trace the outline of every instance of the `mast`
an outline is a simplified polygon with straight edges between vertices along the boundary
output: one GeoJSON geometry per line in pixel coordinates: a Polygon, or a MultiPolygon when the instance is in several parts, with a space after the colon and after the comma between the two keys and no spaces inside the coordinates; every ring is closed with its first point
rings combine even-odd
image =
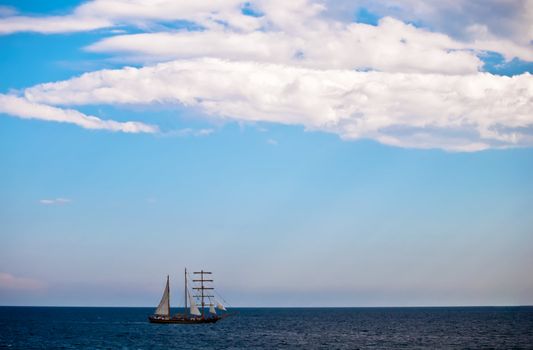
{"type": "Polygon", "coordinates": [[[167,275],[167,284],[168,292],[167,303],[168,315],[170,318],[170,294],[169,279],[169,275],[167,275]]]}
{"type": "Polygon", "coordinates": [[[206,287],[204,286],[204,282],[213,282],[213,280],[211,279],[206,279],[205,280],[204,275],[210,275],[213,273],[206,271],[202,270],[199,272],[194,272],[195,275],[200,275],[200,279],[193,279],[193,282],[200,282],[200,287],[193,287],[194,290],[200,290],[201,294],[199,295],[195,295],[195,297],[200,297],[201,299],[201,308],[202,306],[201,313],[202,319],[206,318],[205,317],[205,309],[204,311],[205,303],[204,298],[207,297],[215,297],[212,295],[207,295],[203,292],[206,290],[211,290],[215,289],[211,287],[206,287]]]}
{"type": "Polygon", "coordinates": [[[185,272],[184,277],[185,275],[185,280],[184,287],[185,285],[184,296],[184,302],[185,300],[184,306],[184,315],[188,314],[187,313],[187,270],[185,267],[185,272]]]}

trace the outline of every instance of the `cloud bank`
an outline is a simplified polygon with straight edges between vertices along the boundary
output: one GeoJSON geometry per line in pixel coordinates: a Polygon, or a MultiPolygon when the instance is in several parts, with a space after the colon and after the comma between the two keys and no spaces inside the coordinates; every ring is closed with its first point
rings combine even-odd
{"type": "Polygon", "coordinates": [[[398,147],[437,148],[454,151],[474,151],[492,148],[532,146],[533,114],[533,79],[529,73],[508,77],[483,73],[483,54],[495,51],[507,60],[516,59],[533,62],[533,6],[531,1],[445,1],[436,3],[422,0],[333,2],[262,0],[246,2],[235,0],[214,1],[134,0],[94,0],[82,4],[64,16],[29,17],[10,12],[0,20],[0,34],[28,31],[46,33],[67,32],[120,27],[126,30],[125,34],[111,35],[87,46],[84,50],[112,55],[117,61],[143,63],[145,67],[95,71],[64,81],[41,84],[26,89],[23,97],[0,95],[0,112],[23,118],[32,118],[73,123],[85,128],[129,132],[159,132],[157,126],[136,122],[118,122],[85,115],[71,108],[75,106],[105,104],[122,106],[135,105],[185,106],[198,109],[211,116],[228,120],[277,123],[302,126],[306,129],[334,133],[345,139],[369,139],[398,147]],[[363,7],[383,16],[376,25],[355,23],[342,12],[354,14],[363,7]],[[181,20],[195,25],[191,27],[177,25],[181,20]],[[135,35],[127,32],[130,27],[137,28],[135,35]],[[499,11],[496,17],[487,6],[499,11]],[[455,21],[444,21],[452,16],[455,21]]]}
{"type": "Polygon", "coordinates": [[[335,133],[346,139],[373,139],[386,144],[405,147],[431,148],[435,147],[459,151],[481,150],[487,148],[532,145],[531,127],[533,123],[533,86],[530,73],[508,78],[481,72],[474,75],[416,74],[311,69],[284,65],[229,61],[217,59],[200,59],[168,62],[149,67],[99,71],[61,82],[42,84],[25,90],[25,98],[34,103],[61,105],[109,104],[116,105],[134,105],[173,104],[199,108],[208,114],[236,121],[258,121],[304,126],[308,129],[335,133]]]}

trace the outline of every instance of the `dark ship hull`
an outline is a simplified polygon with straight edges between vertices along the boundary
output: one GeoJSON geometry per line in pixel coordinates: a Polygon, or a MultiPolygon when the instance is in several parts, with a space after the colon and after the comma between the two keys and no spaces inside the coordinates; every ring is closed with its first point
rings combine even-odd
{"type": "Polygon", "coordinates": [[[177,316],[169,318],[167,317],[149,316],[149,323],[168,324],[196,324],[215,323],[223,317],[215,316],[204,318],[201,317],[177,316]]]}

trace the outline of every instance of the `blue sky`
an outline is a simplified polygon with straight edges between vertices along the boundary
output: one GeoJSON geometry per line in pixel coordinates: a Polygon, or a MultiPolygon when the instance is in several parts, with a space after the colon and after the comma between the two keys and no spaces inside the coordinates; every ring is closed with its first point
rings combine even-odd
{"type": "Polygon", "coordinates": [[[533,303],[533,284],[529,275],[533,265],[533,187],[532,110],[531,43],[515,33],[521,29],[518,16],[514,27],[499,27],[488,17],[484,23],[474,13],[456,20],[485,29],[482,40],[443,26],[438,15],[452,10],[437,6],[432,13],[417,13],[406,4],[393,12],[384,0],[381,5],[326,3],[307,14],[317,4],[304,1],[294,10],[276,2],[230,2],[212,13],[207,0],[205,8],[179,9],[189,17],[133,18],[120,14],[89,30],[67,25],[62,33],[50,32],[48,28],[60,28],[67,15],[89,23],[100,8],[79,10],[79,2],[2,2],[0,14],[0,165],[0,305],[114,305],[156,306],[167,273],[174,277],[172,287],[181,290],[182,267],[212,269],[223,297],[236,306],[516,305],[533,303]],[[350,31],[381,58],[330,56],[316,48],[310,34],[324,23],[340,25],[321,34],[333,45],[350,31]],[[140,40],[159,41],[174,49],[175,40],[189,40],[191,47],[169,52],[140,40]],[[208,50],[205,46],[231,36],[238,46],[208,50]],[[402,57],[430,52],[433,62],[406,62],[402,57]],[[405,32],[402,44],[388,42],[392,29],[405,32]],[[411,94],[401,90],[404,78],[417,85],[411,94]],[[297,14],[293,23],[286,23],[278,11],[297,14]],[[247,34],[260,41],[249,50],[247,34]],[[351,85],[361,80],[366,95],[351,85]],[[203,15],[217,13],[216,25],[203,15]],[[301,55],[280,54],[288,47],[301,55]],[[34,24],[35,18],[46,19],[46,26],[34,24]],[[433,48],[425,39],[443,41],[433,48]],[[323,89],[335,85],[343,92],[323,89]],[[502,44],[498,53],[491,42],[502,44]],[[387,56],[387,49],[400,51],[387,56]],[[296,51],[293,38],[300,40],[296,51]]]}

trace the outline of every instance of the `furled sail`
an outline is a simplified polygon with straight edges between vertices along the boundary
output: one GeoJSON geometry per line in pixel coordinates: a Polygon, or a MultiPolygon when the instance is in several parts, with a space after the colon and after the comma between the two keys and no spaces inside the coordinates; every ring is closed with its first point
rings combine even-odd
{"type": "Polygon", "coordinates": [[[167,280],[163,295],[159,304],[155,312],[156,315],[166,316],[170,316],[170,312],[169,291],[169,278],[167,275],[167,280]]]}
{"type": "Polygon", "coordinates": [[[210,303],[212,304],[210,304],[209,313],[217,315],[216,314],[216,312],[214,304],[210,303]]]}
{"type": "Polygon", "coordinates": [[[193,315],[200,316],[201,314],[201,313],[196,305],[194,298],[188,293],[189,298],[190,310],[190,314],[193,315]]]}

